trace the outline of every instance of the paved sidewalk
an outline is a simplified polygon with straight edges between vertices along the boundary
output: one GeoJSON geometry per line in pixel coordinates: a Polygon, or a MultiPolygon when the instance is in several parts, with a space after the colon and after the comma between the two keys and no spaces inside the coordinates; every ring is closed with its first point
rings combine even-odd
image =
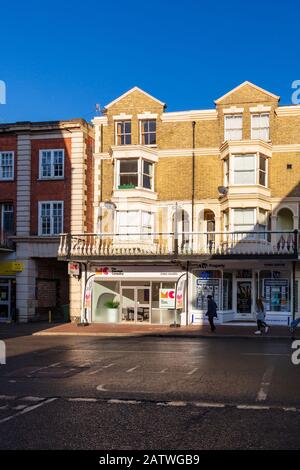
{"type": "MultiPolygon", "coordinates": [[[[275,339],[291,339],[291,334],[287,326],[276,326],[270,327],[269,334],[255,335],[256,324],[243,326],[239,325],[218,325],[215,333],[211,333],[208,325],[202,325],[174,328],[169,326],[153,325],[142,325],[136,324],[130,325],[126,324],[92,324],[88,326],[78,326],[72,323],[58,324],[39,323],[23,324],[0,324],[0,338],[27,335],[52,336],[59,335],[113,337],[124,336],[132,337],[133,336],[183,337],[238,338],[254,338],[258,339],[262,338],[275,339]]],[[[299,333],[296,330],[297,336],[300,336],[300,328],[299,333]]]]}

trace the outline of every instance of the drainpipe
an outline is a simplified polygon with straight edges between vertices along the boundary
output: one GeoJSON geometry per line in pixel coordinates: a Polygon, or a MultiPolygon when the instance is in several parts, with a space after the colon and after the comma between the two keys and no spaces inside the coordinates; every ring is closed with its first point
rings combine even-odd
{"type": "Polygon", "coordinates": [[[295,320],[296,308],[296,278],[295,274],[296,268],[296,261],[293,261],[292,272],[293,290],[293,304],[292,317],[293,321],[295,320]]]}
{"type": "Polygon", "coordinates": [[[191,223],[192,241],[192,250],[193,252],[194,242],[194,212],[195,192],[195,142],[195,129],[196,123],[194,120],[192,123],[192,174],[192,219],[191,223]]]}
{"type": "Polygon", "coordinates": [[[186,270],[186,326],[190,325],[189,324],[189,261],[187,261],[186,270]]]}

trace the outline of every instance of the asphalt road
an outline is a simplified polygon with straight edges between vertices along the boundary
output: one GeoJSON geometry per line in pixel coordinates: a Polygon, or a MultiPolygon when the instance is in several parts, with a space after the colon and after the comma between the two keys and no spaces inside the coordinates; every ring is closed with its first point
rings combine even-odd
{"type": "Polygon", "coordinates": [[[128,338],[70,337],[50,337],[24,336],[6,339],[7,365],[0,365],[0,449],[7,449],[177,449],[300,449],[300,367],[291,363],[291,342],[287,340],[247,339],[128,338]]]}

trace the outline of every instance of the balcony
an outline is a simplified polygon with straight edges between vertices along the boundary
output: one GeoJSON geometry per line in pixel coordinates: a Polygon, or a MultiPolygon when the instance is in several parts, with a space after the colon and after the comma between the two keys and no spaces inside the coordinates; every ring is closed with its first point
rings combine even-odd
{"type": "Polygon", "coordinates": [[[15,249],[15,244],[11,238],[13,234],[12,233],[8,233],[4,231],[1,231],[0,234],[0,253],[11,252],[13,252],[15,249]]]}
{"type": "Polygon", "coordinates": [[[198,258],[235,259],[254,259],[265,258],[298,259],[298,231],[248,231],[246,232],[220,232],[174,233],[158,232],[154,233],[124,234],[103,233],[99,234],[61,234],[60,239],[58,258],[64,260],[104,260],[108,261],[135,260],[170,260],[192,260],[198,258]]]}

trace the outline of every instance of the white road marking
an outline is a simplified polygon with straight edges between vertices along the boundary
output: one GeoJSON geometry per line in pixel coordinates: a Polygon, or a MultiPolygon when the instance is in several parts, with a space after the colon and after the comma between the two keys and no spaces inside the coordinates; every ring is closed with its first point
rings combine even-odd
{"type": "Polygon", "coordinates": [[[21,410],[25,409],[28,405],[22,404],[24,405],[18,405],[12,408],[12,409],[17,410],[21,410]]]}
{"type": "Polygon", "coordinates": [[[3,405],[5,406],[0,406],[0,410],[5,410],[9,408],[8,405],[3,405]]]}
{"type": "Polygon", "coordinates": [[[61,364],[61,362],[57,362],[59,363],[54,363],[47,366],[39,367],[41,368],[36,369],[33,371],[29,373],[29,376],[38,372],[42,370],[45,370],[49,368],[55,367],[61,364]]]}
{"type": "Polygon", "coordinates": [[[268,410],[271,408],[268,406],[250,405],[237,405],[237,409],[241,409],[254,410],[268,410]]]}
{"type": "Polygon", "coordinates": [[[225,406],[225,404],[219,403],[203,402],[195,402],[195,406],[198,407],[207,407],[220,408],[224,408],[225,406]]]}
{"type": "Polygon", "coordinates": [[[128,373],[130,373],[134,371],[140,367],[139,365],[136,366],[125,371],[128,373]]]}
{"type": "Polygon", "coordinates": [[[104,388],[104,383],[103,385],[101,384],[99,385],[95,388],[99,391],[103,392],[107,392],[110,391],[104,388]]]}
{"type": "Polygon", "coordinates": [[[160,371],[158,372],[161,373],[165,373],[168,369],[169,368],[165,368],[160,371]]]}
{"type": "Polygon", "coordinates": [[[88,375],[93,375],[103,370],[101,369],[103,368],[99,368],[95,370],[88,373],[88,375]]]}
{"type": "Polygon", "coordinates": [[[0,420],[0,424],[4,423],[13,419],[19,416],[30,412],[40,407],[50,403],[58,399],[56,398],[51,398],[35,405],[29,406],[22,410],[14,414],[0,420]]]}
{"type": "Polygon", "coordinates": [[[115,399],[111,399],[107,401],[109,402],[107,403],[116,404],[140,404],[143,402],[136,400],[127,400],[115,399]]]}
{"type": "Polygon", "coordinates": [[[289,411],[294,412],[298,411],[296,407],[284,407],[283,410],[289,412],[289,411]]]}
{"type": "Polygon", "coordinates": [[[274,366],[269,366],[266,370],[262,378],[262,381],[256,399],[256,401],[265,401],[267,397],[272,378],[274,371],[274,366]]]}
{"type": "Polygon", "coordinates": [[[6,400],[12,400],[16,399],[16,396],[0,395],[0,399],[3,400],[1,399],[6,400]]]}
{"type": "Polygon", "coordinates": [[[160,406],[168,406],[179,407],[183,407],[187,405],[187,402],[183,401],[172,401],[168,402],[158,402],[157,405],[160,406]]]}
{"type": "Polygon", "coordinates": [[[109,368],[115,365],[115,363],[111,363],[109,364],[101,367],[104,369],[105,369],[109,368]]]}
{"type": "Polygon", "coordinates": [[[69,398],[68,401],[73,402],[97,402],[97,399],[95,398],[84,398],[78,397],[80,398],[69,398]]]}
{"type": "Polygon", "coordinates": [[[187,373],[187,375],[191,375],[195,373],[198,369],[199,368],[195,368],[193,369],[187,373]]]}

